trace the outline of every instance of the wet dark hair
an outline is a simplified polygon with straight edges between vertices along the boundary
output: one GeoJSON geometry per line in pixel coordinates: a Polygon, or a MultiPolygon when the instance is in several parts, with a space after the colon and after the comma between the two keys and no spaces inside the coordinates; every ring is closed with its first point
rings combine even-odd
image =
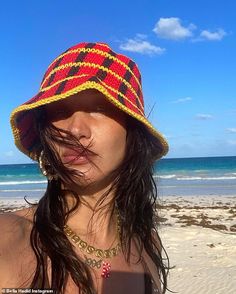
{"type": "MultiPolygon", "coordinates": [[[[55,149],[55,143],[63,144],[72,148],[84,148],[84,152],[89,152],[89,146],[82,146],[74,136],[68,132],[59,129],[45,122],[45,120],[39,120],[38,131],[40,135],[40,147],[37,153],[38,158],[43,150],[46,163],[45,167],[49,173],[58,175],[57,179],[49,180],[45,194],[40,200],[34,215],[33,226],[30,239],[32,248],[36,256],[37,262],[36,270],[30,288],[53,288],[58,293],[64,293],[69,274],[79,289],[80,293],[92,294],[96,293],[89,267],[76,255],[70,242],[64,233],[64,226],[70,214],[77,209],[80,204],[79,196],[72,191],[75,200],[73,208],[69,207],[64,196],[66,191],[61,188],[62,179],[68,183],[73,183],[73,172],[63,165],[55,149]],[[51,285],[47,284],[47,266],[49,260],[51,265],[51,285]]],[[[153,176],[153,163],[160,150],[157,140],[153,138],[143,125],[131,117],[127,117],[127,140],[126,155],[123,162],[113,173],[113,182],[111,190],[115,191],[115,202],[121,221],[121,247],[127,262],[130,260],[131,248],[131,240],[135,239],[137,242],[140,261],[144,248],[155,265],[162,284],[162,293],[167,292],[168,256],[163,259],[161,251],[166,253],[157,231],[158,224],[155,210],[157,199],[157,188],[153,176]]],[[[110,189],[103,197],[109,195],[110,189]]]]}

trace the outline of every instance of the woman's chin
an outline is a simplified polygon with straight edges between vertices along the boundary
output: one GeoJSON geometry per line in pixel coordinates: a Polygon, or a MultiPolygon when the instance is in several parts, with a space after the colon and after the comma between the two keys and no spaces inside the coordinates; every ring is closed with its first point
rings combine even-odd
{"type": "Polygon", "coordinates": [[[82,175],[77,175],[71,176],[71,183],[68,183],[66,186],[70,189],[74,191],[79,194],[82,193],[86,193],[90,194],[97,193],[100,191],[106,190],[107,189],[111,186],[112,180],[110,176],[92,175],[90,175],[85,173],[82,175]]]}

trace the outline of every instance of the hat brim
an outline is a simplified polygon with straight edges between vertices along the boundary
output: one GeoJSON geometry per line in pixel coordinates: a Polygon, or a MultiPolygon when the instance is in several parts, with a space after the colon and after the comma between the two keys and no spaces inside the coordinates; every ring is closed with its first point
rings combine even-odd
{"type": "Polygon", "coordinates": [[[88,75],[82,75],[80,76],[73,76],[66,80],[66,88],[58,94],[56,94],[55,87],[61,88],[64,81],[60,81],[60,82],[39,92],[38,94],[28,101],[14,110],[11,115],[10,120],[16,146],[25,154],[35,161],[36,159],[36,152],[38,144],[38,135],[34,127],[35,115],[31,110],[33,110],[47,104],[59,101],[60,100],[65,99],[82,91],[89,89],[95,89],[102,93],[112,104],[118,108],[143,124],[149,132],[158,142],[159,150],[156,159],[158,159],[166,155],[169,149],[168,144],[163,135],[157,130],[153,126],[146,118],[143,113],[143,111],[123,95],[122,99],[124,99],[126,104],[121,103],[117,98],[117,90],[113,88],[94,76],[92,78],[88,75]]]}

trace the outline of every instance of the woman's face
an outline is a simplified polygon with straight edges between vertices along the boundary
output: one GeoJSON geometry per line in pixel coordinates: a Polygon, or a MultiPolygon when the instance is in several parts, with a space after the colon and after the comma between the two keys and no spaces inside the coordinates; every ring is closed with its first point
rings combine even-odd
{"type": "Polygon", "coordinates": [[[84,176],[80,179],[78,184],[97,183],[103,181],[108,178],[112,171],[119,167],[123,160],[125,155],[126,145],[126,137],[125,114],[119,110],[106,99],[103,94],[95,90],[86,90],[63,100],[47,105],[46,108],[48,120],[56,127],[68,131],[77,138],[82,146],[95,153],[84,152],[80,147],[71,149],[65,145],[56,145],[57,151],[64,165],[68,167],[83,173],[84,176]]]}

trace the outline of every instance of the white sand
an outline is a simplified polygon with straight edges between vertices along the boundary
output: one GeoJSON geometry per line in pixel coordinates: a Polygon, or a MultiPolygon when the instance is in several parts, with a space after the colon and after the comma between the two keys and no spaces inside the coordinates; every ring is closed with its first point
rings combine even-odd
{"type": "Polygon", "coordinates": [[[236,227],[234,232],[229,230],[233,230],[232,224],[236,224],[236,197],[211,197],[207,196],[200,199],[197,197],[180,197],[177,201],[176,197],[170,197],[162,203],[168,206],[172,204],[177,204],[180,208],[164,208],[160,216],[168,218],[161,227],[159,232],[170,259],[171,266],[176,266],[170,270],[169,281],[169,286],[170,290],[180,293],[187,294],[236,294],[236,227]],[[181,223],[176,223],[177,218],[176,215],[180,216],[192,216],[191,221],[195,218],[196,222],[201,223],[202,218],[208,221],[206,224],[212,225],[215,229],[203,227],[199,225],[188,225],[181,223]],[[226,230],[216,230],[213,224],[226,226],[226,230]],[[191,208],[187,209],[187,207],[193,207],[196,205],[203,207],[197,209],[191,208]]]}
{"type": "MultiPolygon", "coordinates": [[[[29,207],[29,204],[22,198],[5,198],[0,198],[0,213],[3,212],[5,212],[14,211],[22,208],[29,207]]],[[[39,200],[33,199],[26,199],[32,203],[35,203],[39,200]]]]}

